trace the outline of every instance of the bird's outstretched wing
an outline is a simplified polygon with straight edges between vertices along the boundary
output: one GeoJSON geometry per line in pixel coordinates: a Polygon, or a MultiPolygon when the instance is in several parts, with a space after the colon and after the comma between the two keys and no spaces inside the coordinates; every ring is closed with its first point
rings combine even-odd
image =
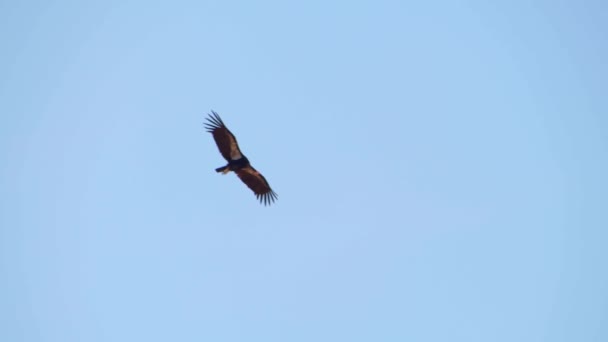
{"type": "Polygon", "coordinates": [[[227,161],[240,159],[242,155],[235,137],[228,129],[216,112],[212,111],[212,112],[207,119],[208,122],[204,123],[207,131],[211,133],[221,154],[227,161]]]}
{"type": "Polygon", "coordinates": [[[256,196],[264,205],[268,205],[274,202],[279,196],[273,191],[264,177],[264,176],[252,167],[248,166],[243,168],[242,168],[235,171],[238,177],[254,192],[256,196]]]}

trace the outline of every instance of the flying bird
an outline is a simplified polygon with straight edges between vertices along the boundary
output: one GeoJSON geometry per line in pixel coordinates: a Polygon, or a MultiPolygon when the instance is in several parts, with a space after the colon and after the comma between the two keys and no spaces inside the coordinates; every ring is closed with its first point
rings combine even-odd
{"type": "Polygon", "coordinates": [[[235,137],[230,131],[216,112],[212,111],[204,125],[208,132],[212,134],[220,153],[229,164],[215,169],[216,172],[226,174],[231,171],[235,172],[238,177],[252,190],[261,203],[268,205],[278,199],[278,195],[273,191],[263,175],[253,168],[245,155],[241,152],[235,137]]]}

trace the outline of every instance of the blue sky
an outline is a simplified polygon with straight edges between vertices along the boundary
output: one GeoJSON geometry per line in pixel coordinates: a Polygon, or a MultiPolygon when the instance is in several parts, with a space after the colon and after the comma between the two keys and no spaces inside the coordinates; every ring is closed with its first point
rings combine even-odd
{"type": "Polygon", "coordinates": [[[371,1],[367,2],[111,1],[97,2],[17,1],[0,3],[0,156],[4,162],[0,177],[0,341],[608,341],[607,210],[608,130],[608,6],[600,1],[371,1]],[[280,197],[273,207],[263,207],[234,175],[221,176],[212,171],[225,163],[201,123],[212,108],[220,114],[255,167],[263,173],[280,197]]]}

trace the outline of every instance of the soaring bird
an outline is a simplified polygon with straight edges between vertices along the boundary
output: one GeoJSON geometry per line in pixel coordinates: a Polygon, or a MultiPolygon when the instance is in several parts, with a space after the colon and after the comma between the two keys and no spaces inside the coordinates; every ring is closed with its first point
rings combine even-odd
{"type": "Polygon", "coordinates": [[[240,150],[236,138],[230,131],[216,112],[211,111],[205,125],[208,132],[212,134],[220,153],[229,164],[215,169],[216,172],[224,174],[233,171],[254,193],[261,203],[268,205],[274,202],[279,197],[272,189],[262,174],[252,167],[248,159],[240,150]]]}

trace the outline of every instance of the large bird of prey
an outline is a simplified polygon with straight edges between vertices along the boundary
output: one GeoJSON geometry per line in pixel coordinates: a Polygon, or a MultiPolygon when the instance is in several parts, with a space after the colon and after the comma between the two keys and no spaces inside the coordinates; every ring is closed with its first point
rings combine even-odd
{"type": "Polygon", "coordinates": [[[207,120],[205,126],[208,132],[212,134],[215,141],[221,154],[228,163],[228,164],[222,167],[215,169],[216,172],[224,174],[233,171],[254,193],[261,203],[268,205],[274,202],[279,197],[271,188],[263,175],[253,168],[245,155],[240,150],[236,138],[229,130],[216,112],[212,111],[207,120]]]}

